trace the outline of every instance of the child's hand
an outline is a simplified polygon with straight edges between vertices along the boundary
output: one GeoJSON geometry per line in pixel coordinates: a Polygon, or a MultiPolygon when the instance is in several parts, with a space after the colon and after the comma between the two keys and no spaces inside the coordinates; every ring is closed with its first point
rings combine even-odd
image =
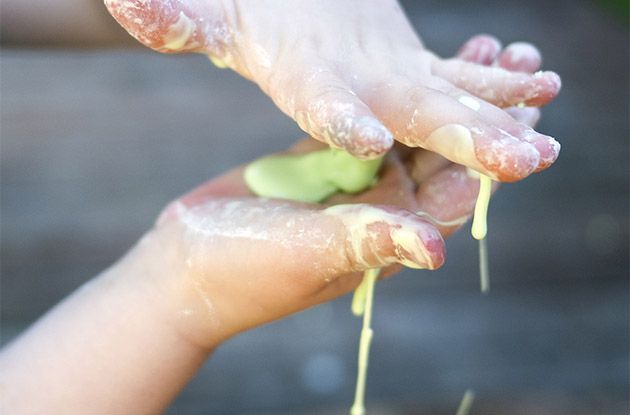
{"type": "MultiPolygon", "coordinates": [[[[406,207],[416,206],[415,189],[401,164],[397,151],[388,156],[384,179],[373,189],[359,196],[338,196],[335,207],[256,198],[251,194],[243,180],[243,167],[207,183],[171,204],[166,210],[130,260],[143,262],[142,257],[152,261],[159,256],[165,274],[159,278],[174,294],[172,316],[188,316],[178,322],[185,336],[210,349],[236,333],[276,319],[347,293],[358,285],[363,270],[402,264],[418,268],[434,269],[442,265],[444,258],[443,240],[431,218],[390,204],[391,195],[399,196],[394,200],[406,207]],[[356,204],[367,200],[376,204],[356,204]]],[[[466,220],[475,197],[474,183],[460,167],[454,175],[429,177],[426,183],[436,187],[454,184],[459,186],[450,193],[455,200],[447,196],[440,199],[444,204],[460,208],[449,208],[448,214],[458,216],[453,225],[460,225],[466,220]]],[[[299,151],[324,145],[311,140],[298,144],[299,151]]],[[[400,267],[389,268],[389,274],[400,267]]]]}
{"type": "MultiPolygon", "coordinates": [[[[469,216],[476,194],[477,180],[469,178],[463,167],[442,166],[438,155],[425,151],[426,163],[433,171],[414,172],[424,179],[419,188],[410,175],[415,170],[404,165],[411,155],[394,150],[387,157],[381,181],[371,190],[357,196],[339,196],[334,207],[255,198],[244,184],[242,167],[209,182],[168,206],[154,227],[124,258],[65,300],[0,354],[0,385],[5,393],[5,409],[11,413],[161,413],[216,346],[235,334],[347,293],[359,284],[363,269],[386,266],[386,274],[396,271],[397,263],[434,270],[444,262],[444,243],[437,227],[449,233],[469,216]],[[413,214],[420,205],[435,209],[439,225],[442,218],[451,222],[436,227],[431,216],[413,214]],[[355,203],[368,200],[385,206],[355,203]],[[390,205],[397,202],[411,210],[390,205]]],[[[300,143],[294,151],[304,151],[323,144],[311,140],[300,143]]]]}
{"type": "MultiPolygon", "coordinates": [[[[393,144],[394,139],[412,147],[421,147],[438,153],[450,160],[473,168],[501,181],[516,181],[550,165],[558,156],[559,144],[550,137],[539,134],[510,117],[502,108],[518,105],[539,106],[550,102],[560,90],[560,78],[554,72],[527,73],[519,71],[532,68],[488,67],[458,59],[441,59],[425,48],[394,0],[347,1],[319,0],[289,2],[264,0],[234,2],[225,0],[105,0],[110,12],[128,31],[146,45],[162,52],[190,51],[208,54],[259,85],[279,107],[313,137],[334,147],[340,147],[360,157],[371,158],[384,154],[393,144]]],[[[500,58],[509,63],[531,58],[530,48],[519,48],[500,58]]],[[[485,58],[492,61],[499,45],[488,43],[485,58]]]]}

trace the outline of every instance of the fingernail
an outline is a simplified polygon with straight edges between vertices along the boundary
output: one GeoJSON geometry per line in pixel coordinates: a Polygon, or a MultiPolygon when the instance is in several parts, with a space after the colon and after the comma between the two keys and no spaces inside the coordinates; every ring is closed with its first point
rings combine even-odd
{"type": "Polygon", "coordinates": [[[366,267],[374,267],[374,259],[382,266],[399,263],[408,267],[418,269],[436,269],[443,264],[445,255],[443,239],[437,229],[427,221],[419,218],[410,212],[399,209],[385,207],[381,208],[362,204],[355,205],[336,205],[323,210],[325,214],[333,215],[342,220],[348,232],[348,236],[353,255],[357,262],[366,267]],[[387,230],[391,244],[387,256],[383,256],[382,239],[387,230]],[[379,231],[377,229],[383,226],[387,226],[379,231]],[[366,250],[366,245],[372,248],[366,250]]]}
{"type": "Polygon", "coordinates": [[[536,148],[540,155],[539,165],[535,171],[539,171],[545,169],[555,162],[558,157],[561,147],[560,143],[552,137],[534,132],[534,131],[524,136],[523,139],[534,146],[536,148]]]}
{"type": "Polygon", "coordinates": [[[397,262],[407,267],[415,269],[424,269],[431,268],[429,260],[422,250],[423,248],[416,233],[413,230],[401,228],[402,229],[395,229],[390,233],[396,252],[397,262]]]}
{"type": "Polygon", "coordinates": [[[539,71],[534,74],[534,78],[540,79],[544,79],[549,87],[549,89],[557,93],[561,90],[562,82],[560,76],[556,73],[552,71],[539,71]]]}
{"type": "Polygon", "coordinates": [[[535,171],[539,164],[540,158],[540,154],[533,144],[522,141],[502,130],[496,129],[492,135],[477,135],[475,145],[475,153],[477,158],[487,171],[493,172],[498,180],[504,182],[512,182],[520,180],[528,176],[535,171]]]}
{"type": "Polygon", "coordinates": [[[523,42],[516,42],[509,45],[499,57],[498,61],[500,66],[507,69],[528,72],[532,72],[539,68],[541,61],[541,56],[539,51],[531,44],[523,42]]]}
{"type": "Polygon", "coordinates": [[[463,45],[458,52],[457,57],[466,61],[488,65],[492,62],[501,48],[501,43],[495,38],[489,35],[477,35],[472,38],[463,45]]]}
{"type": "Polygon", "coordinates": [[[561,88],[562,84],[560,76],[554,72],[548,71],[539,71],[534,74],[533,77],[535,81],[532,87],[527,92],[524,102],[539,105],[547,103],[557,96],[561,88]]]}
{"type": "Polygon", "coordinates": [[[332,148],[343,149],[355,156],[362,159],[374,159],[383,155],[393,146],[394,140],[392,133],[375,118],[368,116],[357,117],[353,114],[347,114],[341,113],[331,121],[323,125],[319,125],[307,111],[297,111],[293,117],[302,130],[310,134],[314,137],[329,144],[332,148]]]}
{"type": "MultiPolygon", "coordinates": [[[[338,141],[337,144],[343,147],[352,154],[363,159],[371,159],[382,156],[394,145],[394,139],[392,133],[376,119],[366,116],[354,120],[351,124],[349,135],[346,138],[342,129],[337,133],[345,137],[345,141],[338,141]]],[[[335,136],[333,134],[331,139],[335,136]]]]}

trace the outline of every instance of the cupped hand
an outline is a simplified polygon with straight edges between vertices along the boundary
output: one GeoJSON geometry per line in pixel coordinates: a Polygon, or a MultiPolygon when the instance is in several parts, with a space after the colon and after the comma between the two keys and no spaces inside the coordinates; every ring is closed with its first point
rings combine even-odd
{"type": "MultiPolygon", "coordinates": [[[[456,163],[468,166],[499,181],[516,181],[548,166],[558,157],[559,145],[553,138],[537,133],[528,126],[513,119],[503,108],[519,105],[540,106],[552,100],[560,90],[560,78],[553,72],[527,73],[516,67],[483,66],[484,62],[468,62],[463,59],[441,59],[424,46],[407,20],[403,11],[395,0],[311,1],[286,2],[274,0],[237,1],[216,0],[105,0],[108,10],[134,36],[146,45],[162,52],[196,52],[210,55],[215,62],[229,67],[258,84],[288,116],[292,117],[309,135],[336,148],[342,148],[361,158],[374,158],[383,155],[396,140],[409,146],[431,150],[456,163]]],[[[509,63],[529,58],[530,48],[514,48],[511,55],[505,57],[509,63]]],[[[487,54],[499,46],[489,44],[487,54]]]]}

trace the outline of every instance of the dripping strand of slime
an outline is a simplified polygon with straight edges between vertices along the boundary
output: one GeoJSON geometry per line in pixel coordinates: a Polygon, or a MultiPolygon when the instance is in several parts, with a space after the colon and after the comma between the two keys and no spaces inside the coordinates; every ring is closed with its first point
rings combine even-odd
{"type": "Polygon", "coordinates": [[[358,317],[363,315],[365,309],[366,297],[366,293],[368,282],[368,278],[366,278],[366,271],[361,282],[354,291],[353,296],[351,308],[353,314],[358,317]]]}
{"type": "Polygon", "coordinates": [[[355,315],[363,314],[363,323],[360,337],[357,376],[354,402],[350,411],[350,415],[365,415],[365,393],[369,355],[369,351],[373,334],[371,327],[371,323],[374,293],[374,287],[381,269],[369,269],[365,271],[362,282],[355,291],[353,299],[352,310],[355,315]]]}
{"type": "Polygon", "coordinates": [[[492,179],[480,173],[479,178],[480,182],[479,187],[479,191],[475,206],[473,221],[471,229],[472,236],[479,241],[479,265],[481,293],[487,293],[490,287],[489,276],[488,254],[486,237],[487,233],[487,215],[489,203],[491,195],[492,185],[492,179]]]}
{"type": "Polygon", "coordinates": [[[474,399],[475,395],[473,391],[469,389],[465,393],[461,401],[457,411],[455,415],[468,415],[472,406],[474,399]]]}

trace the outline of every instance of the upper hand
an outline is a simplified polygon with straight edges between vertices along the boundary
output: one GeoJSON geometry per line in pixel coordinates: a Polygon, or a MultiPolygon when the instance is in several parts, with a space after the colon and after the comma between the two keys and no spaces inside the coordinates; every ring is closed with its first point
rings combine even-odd
{"type": "MultiPolygon", "coordinates": [[[[560,145],[550,137],[540,134],[509,116],[502,108],[518,105],[539,106],[550,102],[560,90],[560,78],[553,72],[528,73],[532,67],[483,66],[484,62],[471,63],[460,59],[442,59],[424,47],[395,0],[347,1],[332,0],[289,2],[267,0],[245,1],[211,0],[105,0],[110,12],[133,35],[150,47],[163,52],[191,51],[210,55],[259,85],[285,113],[294,119],[309,135],[332,146],[343,148],[359,157],[370,158],[383,155],[396,140],[410,146],[431,150],[454,162],[470,167],[499,181],[516,181],[549,166],[557,157],[560,145]]],[[[503,57],[509,63],[531,58],[531,50],[521,48],[503,57]]],[[[492,62],[500,46],[488,42],[484,57],[492,62]]]]}

